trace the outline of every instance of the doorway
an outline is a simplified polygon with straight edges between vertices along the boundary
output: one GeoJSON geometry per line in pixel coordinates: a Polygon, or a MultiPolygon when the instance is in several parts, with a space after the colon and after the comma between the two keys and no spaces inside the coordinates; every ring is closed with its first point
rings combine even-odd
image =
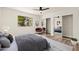
{"type": "Polygon", "coordinates": [[[59,17],[54,17],[54,35],[62,36],[62,19],[58,16],[59,17]]]}
{"type": "Polygon", "coordinates": [[[50,34],[51,32],[51,18],[46,18],[46,34],[50,34]]]}

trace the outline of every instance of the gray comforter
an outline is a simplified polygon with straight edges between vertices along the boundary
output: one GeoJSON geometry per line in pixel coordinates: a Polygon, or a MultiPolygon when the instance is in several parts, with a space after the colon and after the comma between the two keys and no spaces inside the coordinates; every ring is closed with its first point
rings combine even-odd
{"type": "Polygon", "coordinates": [[[27,34],[29,35],[16,36],[15,39],[17,43],[18,47],[18,51],[41,51],[45,50],[49,48],[49,45],[46,39],[43,38],[35,35],[33,34],[27,34]]]}

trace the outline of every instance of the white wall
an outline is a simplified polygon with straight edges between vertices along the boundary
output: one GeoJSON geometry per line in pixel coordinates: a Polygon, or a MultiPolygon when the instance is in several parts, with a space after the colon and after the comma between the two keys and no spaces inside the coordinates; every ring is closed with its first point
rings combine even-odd
{"type": "MultiPolygon", "coordinates": [[[[79,8],[74,7],[76,8],[72,7],[73,8],[69,7],[71,8],[64,7],[66,8],[62,8],[61,10],[54,11],[54,13],[52,9],[50,12],[44,14],[43,17],[44,18],[54,18],[52,17],[60,16],[62,20],[62,16],[67,15],[68,15],[72,14],[73,16],[73,29],[70,30],[73,30],[73,37],[78,39],[79,41],[79,8]]],[[[54,34],[53,31],[52,34],[54,34]]],[[[52,23],[53,23],[53,22],[52,21],[52,23]]],[[[52,26],[53,26],[53,25],[52,24],[52,26]]],[[[52,30],[52,29],[51,28],[51,30],[52,30]]]]}
{"type": "Polygon", "coordinates": [[[2,8],[0,8],[0,28],[2,24],[2,8]]]}
{"type": "MultiPolygon", "coordinates": [[[[0,9],[0,19],[3,19],[1,17],[1,7],[0,9]]],[[[1,23],[0,24],[1,27],[1,23]]],[[[1,22],[1,20],[0,21],[1,22]]]]}
{"type": "Polygon", "coordinates": [[[3,10],[1,11],[0,9],[0,12],[4,12],[3,13],[2,17],[3,15],[3,19],[2,20],[0,19],[1,22],[0,23],[2,23],[0,27],[0,29],[4,27],[10,27],[9,32],[10,33],[12,33],[14,35],[20,35],[30,33],[35,33],[35,20],[39,20],[40,19],[38,15],[35,15],[23,12],[16,10],[11,9],[9,8],[0,8],[1,9],[3,10]],[[29,26],[23,27],[18,26],[18,22],[17,17],[18,15],[32,17],[33,19],[33,26],[27,27],[29,26]]]}
{"type": "Polygon", "coordinates": [[[73,37],[73,15],[67,15],[65,16],[62,17],[63,26],[62,24],[63,30],[63,31],[62,35],[65,36],[69,37],[73,37]]]}

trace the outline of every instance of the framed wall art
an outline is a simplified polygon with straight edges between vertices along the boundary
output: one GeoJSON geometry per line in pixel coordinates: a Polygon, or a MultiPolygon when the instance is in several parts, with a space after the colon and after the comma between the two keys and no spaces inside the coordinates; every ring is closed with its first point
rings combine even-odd
{"type": "Polygon", "coordinates": [[[18,16],[18,25],[21,26],[32,26],[33,20],[31,17],[22,16],[18,16]]]}

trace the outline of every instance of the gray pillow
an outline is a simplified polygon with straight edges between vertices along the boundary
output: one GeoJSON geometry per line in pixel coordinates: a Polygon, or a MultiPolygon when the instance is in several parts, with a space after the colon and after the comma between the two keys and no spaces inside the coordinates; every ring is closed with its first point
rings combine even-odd
{"type": "Polygon", "coordinates": [[[0,40],[1,48],[9,48],[10,46],[10,41],[5,37],[0,37],[0,40]]]}
{"type": "Polygon", "coordinates": [[[4,35],[1,31],[0,33],[0,37],[4,36],[4,35]]]}

